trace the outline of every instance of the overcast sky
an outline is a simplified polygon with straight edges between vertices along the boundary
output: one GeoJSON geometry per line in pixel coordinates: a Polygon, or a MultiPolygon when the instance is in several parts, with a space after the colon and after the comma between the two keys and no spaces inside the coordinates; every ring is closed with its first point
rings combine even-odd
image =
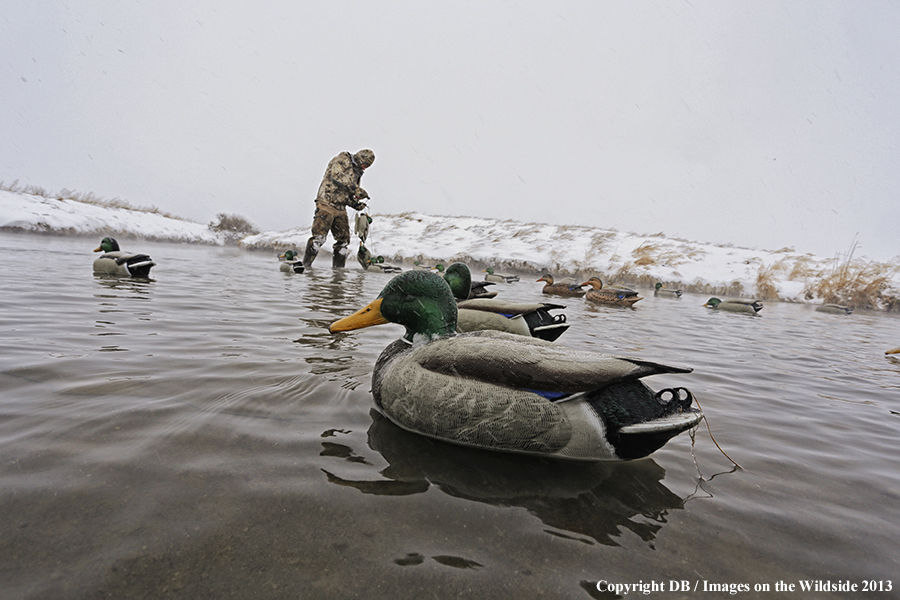
{"type": "Polygon", "coordinates": [[[0,22],[0,182],[90,192],[208,223],[219,212],[238,213],[267,231],[309,225],[315,194],[327,162],[339,151],[372,148],[378,158],[362,179],[374,213],[422,212],[594,226],[769,249],[788,247],[826,257],[847,251],[857,238],[860,253],[883,261],[900,254],[900,4],[884,1],[674,1],[554,1],[342,2],[199,0],[5,0],[0,22]]]}

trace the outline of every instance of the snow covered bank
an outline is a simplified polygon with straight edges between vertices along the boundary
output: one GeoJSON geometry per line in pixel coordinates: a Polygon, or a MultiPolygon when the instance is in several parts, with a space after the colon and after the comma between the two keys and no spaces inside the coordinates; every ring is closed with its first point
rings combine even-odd
{"type": "MultiPolygon", "coordinates": [[[[550,273],[555,276],[598,277],[605,281],[651,288],[658,280],[668,287],[681,287],[688,291],[725,296],[814,303],[831,302],[857,307],[900,311],[900,256],[885,264],[847,256],[824,258],[786,248],[774,251],[733,247],[667,237],[662,233],[640,235],[607,229],[569,225],[564,226],[469,217],[432,216],[416,213],[374,215],[366,245],[373,253],[385,256],[390,262],[410,264],[415,260],[429,263],[462,261],[479,270],[489,266],[522,274],[550,273]]],[[[18,192],[0,191],[0,229],[99,237],[113,235],[163,241],[223,244],[227,238],[202,224],[133,209],[110,207],[68,199],[49,198],[18,192]]],[[[309,226],[286,231],[262,233],[245,237],[237,243],[245,249],[269,250],[303,249],[310,234],[309,226]]],[[[331,239],[322,250],[330,250],[331,239]]]]}
{"type": "Polygon", "coordinates": [[[197,243],[222,244],[224,239],[204,224],[167,217],[157,213],[125,208],[110,207],[69,199],[48,198],[30,194],[0,190],[0,229],[67,235],[93,236],[99,238],[107,235],[127,237],[136,237],[150,240],[197,243]]]}
{"type": "MultiPolygon", "coordinates": [[[[410,263],[414,260],[428,263],[461,261],[480,268],[487,266],[524,273],[550,273],[556,276],[569,275],[586,278],[596,274],[604,281],[652,287],[659,280],[669,287],[682,287],[687,291],[797,302],[836,302],[871,308],[900,309],[900,257],[889,263],[874,263],[865,259],[823,258],[786,249],[772,251],[724,246],[667,237],[663,234],[640,235],[605,229],[569,225],[563,226],[477,218],[432,216],[416,213],[373,215],[367,246],[373,253],[385,256],[389,261],[410,263]],[[861,298],[851,286],[866,288],[868,298],[861,298]]],[[[244,238],[239,244],[248,248],[303,248],[309,236],[309,228],[279,232],[268,232],[244,238]]]]}

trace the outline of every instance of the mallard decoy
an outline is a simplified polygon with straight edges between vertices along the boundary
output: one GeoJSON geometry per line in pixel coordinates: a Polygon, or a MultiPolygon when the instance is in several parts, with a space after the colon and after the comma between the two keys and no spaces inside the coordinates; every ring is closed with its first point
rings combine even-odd
{"type": "Polygon", "coordinates": [[[609,286],[605,287],[600,279],[596,277],[592,277],[582,284],[592,286],[587,291],[585,299],[592,302],[605,305],[631,307],[637,302],[643,299],[637,292],[629,288],[618,286],[609,286]]]}
{"type": "Polygon", "coordinates": [[[304,273],[304,267],[300,255],[295,250],[288,250],[277,256],[281,262],[279,267],[280,271],[287,273],[304,273]]]}
{"type": "Polygon", "coordinates": [[[571,349],[543,340],[494,331],[481,331],[457,334],[457,306],[448,284],[434,272],[408,271],[393,278],[374,301],[355,313],[331,324],[332,334],[390,322],[405,326],[405,335],[385,348],[375,363],[371,387],[376,405],[390,420],[406,430],[455,444],[491,450],[586,461],[636,459],[650,454],[676,435],[697,425],[703,413],[690,406],[694,397],[683,387],[654,392],[639,379],[660,373],[688,373],[692,369],[571,349]]]}
{"type": "Polygon", "coordinates": [[[757,300],[745,300],[731,299],[723,301],[715,297],[711,297],[703,306],[719,310],[724,310],[732,312],[742,312],[751,314],[755,314],[763,309],[763,303],[757,300]]]}
{"type": "Polygon", "coordinates": [[[554,341],[569,328],[564,314],[554,315],[549,311],[566,307],[562,305],[545,303],[514,303],[501,300],[486,298],[471,299],[471,272],[464,263],[453,263],[446,270],[444,277],[457,301],[458,315],[457,331],[462,332],[485,330],[504,331],[510,333],[554,341]]]}
{"type": "Polygon", "coordinates": [[[417,260],[413,262],[413,268],[417,270],[430,270],[434,267],[431,267],[424,265],[417,260]]]}
{"type": "Polygon", "coordinates": [[[852,309],[846,306],[835,304],[823,304],[816,307],[816,312],[820,312],[834,314],[841,314],[848,315],[852,314],[852,309]]]}
{"type": "Polygon", "coordinates": [[[134,254],[121,251],[116,240],[111,237],[104,237],[94,252],[105,252],[93,262],[93,273],[124,277],[149,278],[150,269],[157,264],[146,254],[134,254]]]}
{"type": "Polygon", "coordinates": [[[557,283],[551,274],[545,274],[540,278],[535,281],[538,282],[545,281],[545,284],[542,289],[542,293],[547,294],[575,297],[581,297],[585,295],[585,291],[581,288],[586,284],[580,284],[574,279],[567,277],[562,279],[557,283]]]}
{"type": "Polygon", "coordinates": [[[366,271],[384,273],[398,273],[402,271],[401,268],[386,262],[383,256],[373,256],[361,241],[359,247],[357,254],[357,259],[362,268],[366,271]]]}
{"type": "Polygon", "coordinates": [[[679,289],[671,289],[665,288],[661,282],[657,282],[655,285],[654,296],[658,297],[675,298],[680,298],[683,294],[683,290],[679,289]]]}
{"type": "MultiPolygon", "coordinates": [[[[481,298],[493,298],[497,296],[499,292],[492,290],[488,290],[486,286],[491,286],[496,285],[496,282],[484,281],[475,281],[470,279],[470,289],[468,299],[481,298]]],[[[440,275],[446,279],[445,266],[441,263],[437,263],[434,268],[440,275]]],[[[458,300],[462,300],[464,298],[458,298],[458,300]]]]}
{"type": "Polygon", "coordinates": [[[489,267],[482,272],[486,273],[484,277],[485,281],[505,283],[519,282],[519,277],[515,275],[496,273],[493,268],[489,267]]]}
{"type": "Polygon", "coordinates": [[[886,351],[885,354],[887,355],[900,354],[900,347],[898,347],[886,351]]]}
{"type": "Polygon", "coordinates": [[[458,332],[464,332],[486,330],[493,330],[537,338],[552,342],[559,338],[569,327],[565,314],[554,315],[549,311],[566,308],[562,305],[546,303],[512,303],[497,299],[477,298],[459,302],[458,332]]]}

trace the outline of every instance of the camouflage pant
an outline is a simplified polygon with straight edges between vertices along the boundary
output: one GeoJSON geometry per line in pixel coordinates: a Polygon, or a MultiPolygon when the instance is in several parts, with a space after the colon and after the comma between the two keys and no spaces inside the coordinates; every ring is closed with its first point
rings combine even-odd
{"type": "Polygon", "coordinates": [[[335,240],[333,247],[333,266],[344,267],[349,251],[348,247],[351,239],[349,221],[346,211],[335,215],[318,207],[315,212],[311,229],[311,236],[308,241],[304,258],[304,263],[307,267],[314,261],[320,249],[324,244],[330,230],[335,240]]]}

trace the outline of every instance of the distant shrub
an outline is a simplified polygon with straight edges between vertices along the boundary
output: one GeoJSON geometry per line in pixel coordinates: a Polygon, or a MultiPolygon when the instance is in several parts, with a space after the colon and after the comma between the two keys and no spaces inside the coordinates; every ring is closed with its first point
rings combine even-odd
{"type": "Polygon", "coordinates": [[[239,215],[220,213],[215,217],[219,222],[214,221],[209,223],[209,229],[224,236],[227,242],[236,242],[244,237],[251,235],[258,234],[259,230],[245,218],[239,215]]]}

